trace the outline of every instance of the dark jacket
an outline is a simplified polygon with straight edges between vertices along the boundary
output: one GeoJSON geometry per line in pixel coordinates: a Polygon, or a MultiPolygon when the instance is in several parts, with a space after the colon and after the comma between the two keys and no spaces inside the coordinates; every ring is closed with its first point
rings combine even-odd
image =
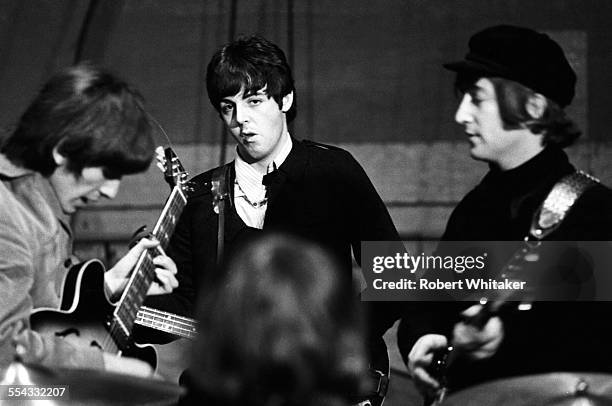
{"type": "MultiPolygon", "coordinates": [[[[449,372],[450,386],[457,388],[499,377],[556,371],[599,371],[612,372],[612,349],[604,344],[612,339],[612,308],[604,303],[580,302],[535,302],[531,311],[519,312],[514,308],[500,315],[504,325],[505,336],[497,353],[488,360],[466,364],[458,361],[449,372]]],[[[492,168],[482,181],[459,204],[450,217],[442,241],[520,241],[527,235],[534,215],[556,182],[575,170],[562,150],[555,148],[549,148],[519,167],[503,172],[492,168]]],[[[545,239],[552,241],[612,241],[612,191],[600,184],[584,192],[559,227],[545,239]]],[[[450,335],[460,312],[470,304],[463,303],[439,303],[422,306],[420,322],[407,319],[402,321],[399,333],[399,343],[402,354],[406,358],[415,340],[423,334],[435,332],[450,335]]]]}
{"type": "MultiPolygon", "coordinates": [[[[280,231],[292,233],[319,243],[337,258],[342,267],[350,272],[352,268],[351,248],[354,253],[356,262],[360,263],[361,241],[399,241],[399,236],[386,208],[364,170],[349,152],[339,148],[307,141],[293,140],[293,146],[289,155],[278,169],[264,177],[269,199],[263,231],[280,231]]],[[[148,298],[146,305],[159,308],[174,313],[191,316],[198,287],[213,283],[218,271],[216,265],[217,225],[218,215],[213,212],[211,190],[205,184],[211,180],[213,170],[195,176],[196,192],[188,198],[188,203],[179,221],[167,252],[177,263],[179,286],[172,294],[148,298]]],[[[225,234],[225,254],[230,256],[233,248],[244,238],[258,230],[247,227],[237,214],[231,197],[226,211],[225,234]]],[[[233,194],[235,173],[233,164],[229,164],[228,191],[233,194]]],[[[376,326],[383,332],[389,325],[376,326]]]]}

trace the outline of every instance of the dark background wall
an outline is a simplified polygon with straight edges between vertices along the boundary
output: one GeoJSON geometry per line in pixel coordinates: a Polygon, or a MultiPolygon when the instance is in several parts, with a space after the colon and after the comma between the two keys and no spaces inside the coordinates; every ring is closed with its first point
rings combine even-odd
{"type": "MultiPolygon", "coordinates": [[[[612,101],[612,31],[608,28],[612,15],[612,0],[381,0],[180,0],[2,0],[0,4],[0,126],[6,133],[13,125],[42,82],[56,69],[87,58],[111,67],[142,90],[150,110],[165,129],[190,173],[197,173],[233,157],[231,142],[222,149],[223,134],[218,118],[208,102],[203,84],[205,66],[216,48],[238,34],[260,33],[283,46],[294,66],[299,114],[290,131],[296,136],[340,145],[350,150],[363,164],[390,209],[399,229],[408,238],[434,238],[440,235],[451,207],[477,182],[487,166],[469,160],[461,129],[452,120],[457,101],[452,90],[453,75],[441,69],[441,63],[463,57],[470,34],[489,25],[504,23],[526,25],[547,32],[563,45],[579,75],[578,94],[570,112],[586,132],[584,139],[569,151],[578,164],[606,180],[612,180],[608,131],[612,126],[612,116],[608,111],[612,101]]],[[[102,243],[104,256],[112,256],[125,239],[139,224],[154,222],[167,192],[159,174],[153,168],[144,175],[128,178],[118,199],[80,213],[73,221],[82,247],[98,251],[102,243]]],[[[158,132],[158,142],[165,143],[164,137],[158,132]]]]}
{"type": "Polygon", "coordinates": [[[279,43],[293,62],[298,86],[300,113],[295,125],[296,132],[312,138],[334,142],[406,141],[453,139],[458,133],[450,119],[455,104],[450,87],[453,77],[439,68],[442,62],[463,56],[468,37],[476,30],[497,23],[521,24],[552,32],[579,31],[587,37],[586,68],[589,99],[594,101],[587,112],[591,139],[605,139],[610,122],[607,108],[612,102],[612,93],[608,91],[612,83],[612,36],[609,28],[612,2],[605,0],[555,0],[543,2],[527,0],[415,0],[411,1],[319,0],[290,1],[238,0],[140,0],[5,0],[0,3],[0,86],[4,96],[0,106],[0,123],[7,125],[14,121],[41,82],[53,71],[72,62],[77,54],[83,59],[93,59],[114,68],[140,87],[149,100],[149,105],[178,143],[218,142],[218,126],[202,85],[204,67],[215,49],[235,34],[261,33],[279,43]]]}

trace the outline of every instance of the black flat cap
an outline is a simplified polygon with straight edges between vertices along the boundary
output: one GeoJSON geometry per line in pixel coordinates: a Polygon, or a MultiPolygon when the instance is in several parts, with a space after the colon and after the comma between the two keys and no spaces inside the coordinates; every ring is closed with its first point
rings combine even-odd
{"type": "Polygon", "coordinates": [[[452,71],[470,73],[484,77],[500,77],[516,81],[524,85],[556,102],[562,107],[569,105],[575,94],[576,75],[567,60],[561,47],[547,35],[525,28],[507,25],[500,25],[487,28],[473,35],[469,41],[469,51],[463,61],[444,64],[443,66],[452,71]]]}

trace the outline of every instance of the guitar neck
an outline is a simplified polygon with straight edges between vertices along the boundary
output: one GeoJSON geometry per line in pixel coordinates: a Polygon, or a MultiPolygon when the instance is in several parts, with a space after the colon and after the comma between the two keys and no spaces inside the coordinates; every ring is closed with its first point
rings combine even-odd
{"type": "MultiPolygon", "coordinates": [[[[145,298],[148,290],[155,277],[155,267],[152,255],[146,250],[140,257],[124,290],[123,294],[116,307],[108,330],[119,348],[124,348],[130,345],[133,327],[137,317],[137,313],[145,298]]],[[[186,204],[187,199],[180,187],[174,187],[151,234],[159,241],[161,248],[166,248],[180,215],[186,204]]]]}
{"type": "MultiPolygon", "coordinates": [[[[528,297],[528,291],[518,292],[511,290],[501,290],[499,289],[483,294],[479,301],[481,306],[480,310],[476,313],[467,317],[463,317],[462,322],[480,329],[484,328],[489,320],[507,306],[516,306],[517,302],[521,302],[528,297]]],[[[460,353],[456,348],[454,341],[447,349],[439,351],[434,355],[432,362],[432,373],[437,380],[443,384],[434,397],[433,402],[429,398],[425,404],[438,405],[443,401],[447,391],[446,373],[450,365],[456,360],[460,353]]],[[[511,280],[521,280],[521,275],[524,271],[525,265],[534,262],[538,260],[539,245],[530,245],[526,243],[511,256],[502,269],[500,274],[511,280]]]]}
{"type": "Polygon", "coordinates": [[[142,306],[138,312],[135,323],[143,326],[166,332],[183,338],[194,339],[196,336],[197,321],[189,318],[151,308],[150,307],[142,306]]]}

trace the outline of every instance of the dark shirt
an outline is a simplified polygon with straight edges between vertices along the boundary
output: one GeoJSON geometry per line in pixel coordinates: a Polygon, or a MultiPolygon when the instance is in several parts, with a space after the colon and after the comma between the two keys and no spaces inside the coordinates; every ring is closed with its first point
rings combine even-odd
{"type": "MultiPolygon", "coordinates": [[[[330,252],[347,272],[352,271],[352,248],[355,261],[360,264],[361,241],[399,241],[398,233],[383,202],[363,169],[350,153],[342,149],[312,142],[293,139],[293,146],[287,158],[277,170],[265,176],[263,181],[267,188],[268,204],[263,230],[288,232],[318,243],[330,252]]],[[[194,177],[196,192],[189,197],[187,205],[179,221],[167,251],[177,264],[179,286],[172,294],[147,298],[146,305],[174,313],[192,316],[198,287],[212,287],[220,272],[216,265],[217,225],[218,215],[213,212],[211,188],[205,185],[212,177],[212,170],[194,177]]],[[[244,239],[259,231],[247,226],[238,215],[233,205],[233,197],[229,198],[226,211],[225,232],[225,252],[228,256],[244,239]]],[[[373,315],[370,324],[373,337],[379,339],[392,321],[373,315]]],[[[235,176],[233,164],[229,164],[228,192],[232,193],[235,176]]]]}
{"type": "MultiPolygon", "coordinates": [[[[536,302],[530,311],[519,312],[515,308],[500,315],[504,326],[504,338],[496,354],[488,360],[469,363],[456,362],[448,373],[451,387],[458,388],[499,377],[556,371],[599,371],[612,372],[612,351],[607,344],[612,338],[612,309],[606,303],[580,302],[536,302]]],[[[547,149],[517,168],[507,171],[491,169],[481,182],[457,205],[449,220],[441,241],[520,241],[527,235],[534,215],[556,182],[575,170],[562,150],[555,148],[547,149]]],[[[600,184],[584,192],[559,227],[545,239],[552,241],[612,241],[612,191],[600,184]]],[[[399,345],[405,359],[416,339],[425,333],[439,333],[450,336],[460,312],[469,305],[464,303],[437,303],[422,305],[418,317],[404,317],[399,332],[399,345]]]]}
{"type": "MultiPolygon", "coordinates": [[[[441,240],[446,241],[520,241],[527,235],[533,216],[557,181],[575,170],[562,150],[555,148],[548,148],[519,167],[506,171],[491,169],[478,186],[468,193],[453,211],[441,240]]],[[[553,241],[563,241],[567,240],[586,241],[591,240],[606,241],[611,240],[612,230],[609,226],[612,222],[612,213],[609,209],[612,192],[606,187],[599,185],[584,193],[558,229],[546,239],[553,241]]]]}

